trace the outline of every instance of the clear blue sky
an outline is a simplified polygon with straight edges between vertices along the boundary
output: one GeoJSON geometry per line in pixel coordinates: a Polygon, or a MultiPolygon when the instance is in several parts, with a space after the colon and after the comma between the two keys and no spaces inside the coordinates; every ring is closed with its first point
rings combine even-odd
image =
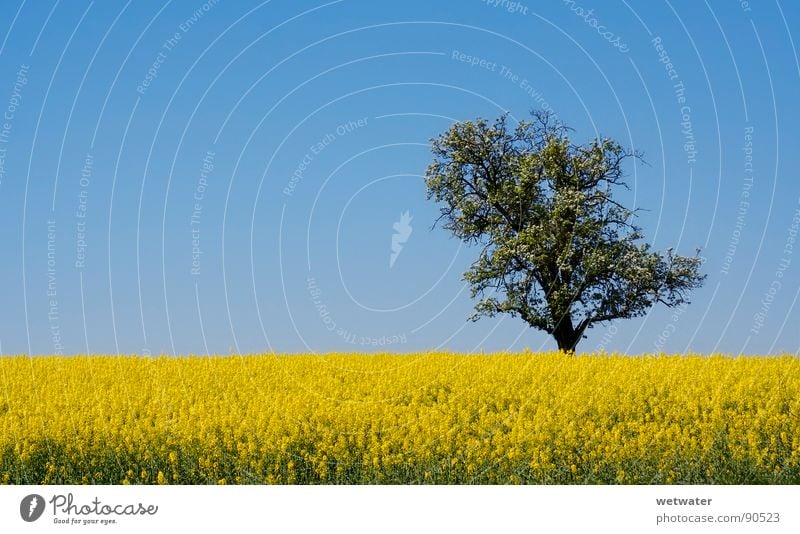
{"type": "Polygon", "coordinates": [[[799,350],[800,244],[791,245],[799,224],[799,180],[800,9],[796,2],[676,1],[335,1],[101,2],[5,1],[0,22],[0,216],[0,353],[226,353],[230,351],[493,350],[555,347],[547,335],[511,318],[465,322],[473,306],[461,275],[478,253],[431,226],[438,208],[426,201],[422,175],[430,161],[429,140],[456,121],[508,113],[520,120],[531,109],[549,108],[574,129],[577,141],[607,134],[644,153],[647,164],[628,167],[631,189],[620,198],[643,210],[640,221],[654,247],[689,254],[701,247],[708,279],[686,310],[653,309],[648,316],[592,330],[581,350],[760,353],[799,350]],[[412,218],[407,226],[399,222],[404,211],[412,218]]]}

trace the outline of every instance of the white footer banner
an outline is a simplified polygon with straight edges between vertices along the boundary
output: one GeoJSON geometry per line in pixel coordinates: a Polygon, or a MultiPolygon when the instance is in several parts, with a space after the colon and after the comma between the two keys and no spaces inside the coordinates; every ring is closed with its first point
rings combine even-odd
{"type": "Polygon", "coordinates": [[[800,533],[800,486],[1,486],[0,491],[0,532],[105,532],[112,533],[143,532],[343,532],[354,533],[415,532],[581,532],[646,533],[688,531],[693,532],[800,533]]]}

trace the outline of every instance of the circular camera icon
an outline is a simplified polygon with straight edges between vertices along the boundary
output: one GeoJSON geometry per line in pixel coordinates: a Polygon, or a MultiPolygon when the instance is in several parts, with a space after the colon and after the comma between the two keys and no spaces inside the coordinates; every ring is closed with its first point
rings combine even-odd
{"type": "Polygon", "coordinates": [[[32,494],[23,498],[20,504],[20,514],[23,520],[27,522],[33,522],[40,518],[44,511],[45,507],[45,501],[43,497],[37,494],[32,494]]]}

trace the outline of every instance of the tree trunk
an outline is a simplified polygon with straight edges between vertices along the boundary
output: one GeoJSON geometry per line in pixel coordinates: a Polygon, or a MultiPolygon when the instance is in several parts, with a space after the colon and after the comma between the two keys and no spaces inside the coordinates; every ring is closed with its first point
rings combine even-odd
{"type": "Polygon", "coordinates": [[[576,331],[572,323],[571,316],[566,313],[561,319],[554,330],[552,334],[556,341],[559,349],[565,352],[574,352],[576,347],[582,336],[582,333],[576,331]]]}

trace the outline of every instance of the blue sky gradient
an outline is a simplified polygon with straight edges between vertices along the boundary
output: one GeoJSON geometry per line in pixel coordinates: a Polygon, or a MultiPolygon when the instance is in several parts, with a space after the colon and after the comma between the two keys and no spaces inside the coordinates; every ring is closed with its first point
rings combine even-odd
{"type": "Polygon", "coordinates": [[[550,337],[510,317],[467,322],[473,303],[461,275],[478,253],[432,225],[439,209],[426,200],[422,176],[431,159],[429,141],[456,121],[508,113],[517,121],[533,109],[549,109],[574,129],[575,141],[605,135],[644,153],[646,163],[628,166],[630,189],[619,198],[642,211],[639,221],[653,247],[691,254],[700,247],[708,280],[686,309],[654,308],[647,316],[591,330],[581,351],[776,353],[800,348],[800,246],[793,242],[800,226],[799,133],[800,64],[795,43],[800,33],[800,8],[795,2],[561,1],[240,1],[205,2],[7,2],[0,21],[0,239],[4,255],[0,267],[0,354],[284,352],[551,349],[550,337]],[[394,262],[390,262],[395,225],[406,211],[411,219],[394,262]]]}

